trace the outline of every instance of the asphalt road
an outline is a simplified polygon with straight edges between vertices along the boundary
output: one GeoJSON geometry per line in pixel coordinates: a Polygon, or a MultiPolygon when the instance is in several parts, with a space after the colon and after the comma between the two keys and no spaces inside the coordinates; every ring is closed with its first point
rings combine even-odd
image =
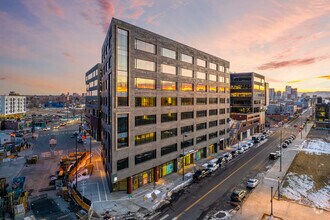
{"type": "MultiPolygon", "coordinates": [[[[293,127],[294,123],[300,125],[301,121],[299,117],[290,123],[289,126],[284,126],[283,128],[278,128],[276,132],[270,137],[267,142],[259,146],[255,146],[247,152],[241,155],[226,165],[226,167],[218,171],[211,177],[205,179],[198,183],[192,184],[177,194],[173,196],[174,198],[170,205],[164,207],[160,210],[161,214],[157,218],[162,220],[169,219],[202,219],[214,209],[221,210],[228,210],[233,208],[229,203],[231,193],[234,189],[239,188],[245,189],[246,180],[256,176],[267,169],[275,163],[268,159],[269,153],[279,149],[275,147],[278,146],[280,141],[280,130],[282,129],[282,137],[284,141],[292,133],[296,134],[297,138],[301,138],[297,134],[297,128],[293,127]]],[[[305,114],[304,118],[309,115],[309,110],[305,114]]]]}

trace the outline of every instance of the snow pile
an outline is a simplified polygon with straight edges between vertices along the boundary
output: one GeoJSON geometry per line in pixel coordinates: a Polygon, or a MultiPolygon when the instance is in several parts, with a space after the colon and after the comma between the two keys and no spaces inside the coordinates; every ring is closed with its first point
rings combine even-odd
{"type": "Polygon", "coordinates": [[[325,209],[330,211],[330,184],[321,189],[317,191],[315,191],[313,178],[307,175],[298,175],[291,172],[287,174],[286,180],[289,185],[282,189],[282,194],[288,198],[299,202],[300,203],[325,209]]]}
{"type": "Polygon", "coordinates": [[[225,211],[224,210],[218,211],[211,216],[205,216],[204,220],[227,220],[231,218],[236,212],[236,210],[232,209],[231,210],[225,211]]]}
{"type": "Polygon", "coordinates": [[[323,154],[330,154],[330,143],[324,141],[320,139],[316,139],[314,140],[310,140],[312,141],[308,142],[307,146],[303,147],[301,150],[309,153],[313,153],[318,155],[323,154]]]}

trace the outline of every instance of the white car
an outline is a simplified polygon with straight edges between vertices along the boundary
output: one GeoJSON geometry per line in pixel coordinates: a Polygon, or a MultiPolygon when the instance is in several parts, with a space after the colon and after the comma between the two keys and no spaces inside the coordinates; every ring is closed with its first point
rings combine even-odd
{"type": "Polygon", "coordinates": [[[249,179],[247,182],[247,187],[250,188],[254,188],[258,185],[259,181],[258,179],[249,179]]]}
{"type": "Polygon", "coordinates": [[[212,162],[208,163],[208,164],[207,168],[210,169],[211,172],[213,173],[214,172],[219,168],[219,164],[212,162]]]}
{"type": "Polygon", "coordinates": [[[247,144],[249,148],[250,148],[254,146],[255,145],[251,142],[250,142],[248,143],[247,144]]]}
{"type": "Polygon", "coordinates": [[[232,155],[230,153],[226,153],[222,156],[225,158],[226,162],[228,162],[233,159],[232,155]]]}
{"type": "Polygon", "coordinates": [[[245,144],[243,146],[242,144],[242,148],[245,150],[243,151],[247,151],[249,148],[249,146],[245,144]]]}
{"type": "Polygon", "coordinates": [[[239,154],[240,154],[244,153],[244,149],[241,147],[240,146],[237,150],[239,154]]]}
{"type": "Polygon", "coordinates": [[[47,131],[51,130],[50,127],[47,127],[43,129],[43,131],[47,131]]]}

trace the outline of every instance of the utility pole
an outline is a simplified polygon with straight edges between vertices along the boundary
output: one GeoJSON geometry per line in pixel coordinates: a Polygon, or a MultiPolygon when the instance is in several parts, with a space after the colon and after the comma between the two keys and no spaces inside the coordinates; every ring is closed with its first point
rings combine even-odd
{"type": "Polygon", "coordinates": [[[271,187],[271,201],[270,199],[271,205],[271,211],[270,216],[272,219],[273,215],[273,187],[271,187]]]}
{"type": "Polygon", "coordinates": [[[278,200],[280,200],[280,177],[278,177],[278,200]]]}
{"type": "Polygon", "coordinates": [[[184,151],[185,145],[185,137],[187,137],[187,135],[183,134],[183,141],[182,148],[183,152],[182,156],[183,154],[182,158],[183,156],[182,163],[183,170],[182,175],[182,179],[184,182],[184,177],[185,173],[184,169],[185,165],[185,155],[184,151]]]}
{"type": "Polygon", "coordinates": [[[78,172],[77,174],[78,170],[78,162],[77,149],[78,145],[77,147],[77,135],[76,137],[76,142],[75,140],[76,150],[76,190],[78,190],[78,187],[77,183],[78,181],[77,182],[78,172]]]}
{"type": "Polygon", "coordinates": [[[280,134],[280,172],[282,172],[282,132],[283,128],[282,115],[282,108],[280,103],[280,109],[281,115],[280,119],[282,124],[280,134]]]}
{"type": "Polygon", "coordinates": [[[301,135],[301,140],[303,138],[302,135],[302,133],[303,129],[301,128],[302,124],[302,118],[303,114],[302,113],[300,117],[301,121],[300,119],[301,123],[300,129],[301,135]]]}
{"type": "Polygon", "coordinates": [[[90,164],[92,161],[92,151],[91,153],[92,149],[92,143],[91,145],[92,140],[92,136],[90,133],[90,164]]]}

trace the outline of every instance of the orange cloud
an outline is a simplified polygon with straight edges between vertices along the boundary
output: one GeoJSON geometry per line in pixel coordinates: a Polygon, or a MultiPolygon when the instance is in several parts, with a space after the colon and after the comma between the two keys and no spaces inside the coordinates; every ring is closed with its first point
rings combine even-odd
{"type": "Polygon", "coordinates": [[[330,75],[327,75],[323,76],[319,76],[316,78],[323,79],[330,80],[330,75]]]}
{"type": "Polygon", "coordinates": [[[54,3],[56,2],[52,0],[48,0],[47,3],[47,8],[48,8],[50,12],[54,13],[55,15],[59,17],[63,17],[64,14],[61,8],[54,3]]]}
{"type": "Polygon", "coordinates": [[[287,84],[290,84],[302,82],[304,80],[295,80],[287,82],[287,84]]]}
{"type": "Polygon", "coordinates": [[[324,59],[326,59],[326,57],[312,57],[314,58],[297,59],[285,61],[276,62],[276,61],[263,64],[261,66],[257,67],[258,70],[262,70],[275,69],[286,67],[297,66],[308,65],[324,59]]]}

